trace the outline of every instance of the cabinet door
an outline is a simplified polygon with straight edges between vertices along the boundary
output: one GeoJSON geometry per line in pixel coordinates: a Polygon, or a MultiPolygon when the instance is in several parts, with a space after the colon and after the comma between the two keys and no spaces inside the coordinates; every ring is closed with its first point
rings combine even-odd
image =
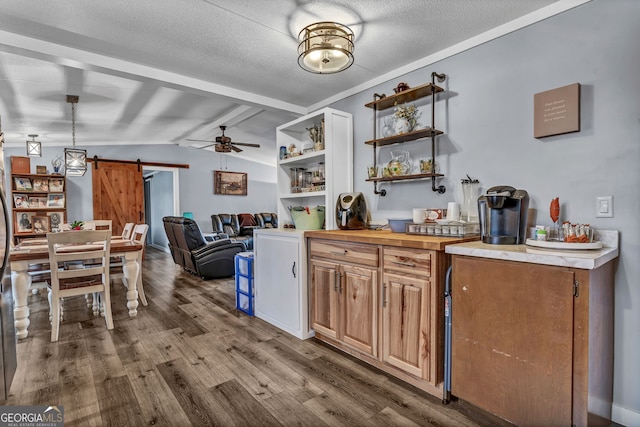
{"type": "Polygon", "coordinates": [[[342,313],[342,326],[340,330],[343,342],[361,351],[377,357],[377,309],[378,305],[377,278],[377,272],[373,269],[347,265],[342,265],[341,283],[338,287],[340,294],[342,313]]]}
{"type": "Polygon", "coordinates": [[[310,259],[311,295],[311,308],[312,328],[318,333],[336,339],[338,338],[338,314],[339,310],[338,299],[338,286],[339,282],[338,275],[338,267],[336,263],[310,259]]]}
{"type": "Polygon", "coordinates": [[[265,320],[293,334],[299,335],[302,327],[300,309],[301,286],[305,279],[300,277],[299,251],[300,241],[297,237],[261,234],[257,234],[254,246],[256,251],[255,292],[255,300],[256,316],[265,320]]]}
{"type": "Polygon", "coordinates": [[[417,377],[427,379],[429,375],[429,362],[430,341],[429,332],[429,280],[414,278],[389,273],[385,273],[383,287],[383,336],[382,343],[383,351],[382,360],[417,377]]]}
{"type": "Polygon", "coordinates": [[[572,425],[572,390],[573,314],[574,300],[573,291],[574,273],[567,268],[454,256],[452,279],[452,394],[521,426],[533,426],[572,425]]]}

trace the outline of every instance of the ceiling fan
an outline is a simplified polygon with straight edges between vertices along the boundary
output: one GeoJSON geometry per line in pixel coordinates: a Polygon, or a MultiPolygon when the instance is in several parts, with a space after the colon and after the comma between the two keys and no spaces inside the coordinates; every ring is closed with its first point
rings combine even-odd
{"type": "Polygon", "coordinates": [[[232,150],[236,152],[240,152],[244,151],[236,146],[241,146],[254,147],[258,148],[261,146],[259,144],[249,143],[233,142],[230,137],[225,136],[225,132],[226,126],[222,125],[220,128],[222,132],[222,135],[215,138],[215,141],[206,140],[190,139],[186,139],[187,141],[202,142],[209,142],[210,144],[197,148],[203,149],[209,147],[214,146],[216,152],[227,153],[231,152],[232,150]]]}

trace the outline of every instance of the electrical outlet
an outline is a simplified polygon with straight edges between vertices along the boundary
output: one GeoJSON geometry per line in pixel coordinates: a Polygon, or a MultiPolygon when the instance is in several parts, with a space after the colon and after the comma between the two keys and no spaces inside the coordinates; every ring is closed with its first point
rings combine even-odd
{"type": "Polygon", "coordinates": [[[613,196],[597,196],[596,199],[596,217],[600,218],[603,217],[613,217],[613,196]]]}

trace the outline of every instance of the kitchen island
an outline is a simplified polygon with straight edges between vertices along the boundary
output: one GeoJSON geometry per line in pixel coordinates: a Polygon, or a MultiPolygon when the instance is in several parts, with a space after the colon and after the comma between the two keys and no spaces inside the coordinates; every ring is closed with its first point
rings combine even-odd
{"type": "Polygon", "coordinates": [[[451,390],[452,394],[518,425],[606,425],[611,416],[613,381],[613,324],[615,259],[618,255],[618,231],[598,231],[595,238],[605,245],[602,249],[570,251],[532,248],[526,245],[489,245],[477,241],[448,246],[444,250],[452,256],[452,337],[451,390]]]}
{"type": "Polygon", "coordinates": [[[305,232],[307,252],[311,327],[315,332],[315,337],[384,371],[438,397],[443,398],[443,376],[444,328],[443,297],[445,274],[451,259],[444,251],[448,245],[476,240],[479,236],[453,237],[440,237],[412,235],[381,230],[319,230],[305,232]]]}

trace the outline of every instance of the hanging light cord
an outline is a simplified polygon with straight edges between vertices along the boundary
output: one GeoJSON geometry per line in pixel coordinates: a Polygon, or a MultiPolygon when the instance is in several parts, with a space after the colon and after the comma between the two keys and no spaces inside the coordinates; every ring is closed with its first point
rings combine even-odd
{"type": "Polygon", "coordinates": [[[76,145],[75,128],[75,104],[73,101],[71,104],[71,110],[72,130],[72,139],[73,147],[77,146],[76,145]]]}

